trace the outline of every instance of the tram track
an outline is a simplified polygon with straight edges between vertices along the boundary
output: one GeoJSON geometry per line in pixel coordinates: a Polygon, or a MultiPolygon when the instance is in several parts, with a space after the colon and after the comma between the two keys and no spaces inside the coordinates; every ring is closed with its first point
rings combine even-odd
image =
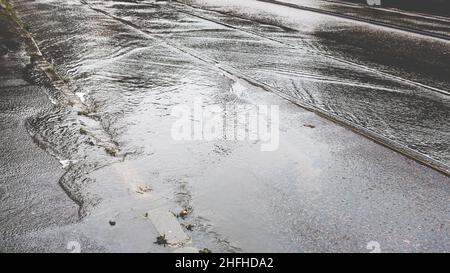
{"type": "MultiPolygon", "coordinates": [[[[450,167],[444,163],[436,160],[426,155],[412,149],[402,144],[381,135],[332,113],[330,113],[316,106],[312,105],[292,96],[287,94],[280,90],[258,80],[232,67],[219,62],[206,56],[203,56],[198,52],[168,39],[159,34],[152,33],[144,29],[140,26],[128,20],[124,19],[92,5],[84,0],[80,0],[81,3],[93,10],[121,23],[126,25],[131,28],[150,38],[161,42],[167,46],[192,58],[202,62],[209,66],[213,69],[230,77],[235,77],[245,81],[254,86],[261,89],[275,94],[302,108],[315,113],[322,117],[334,122],[363,136],[379,144],[397,152],[422,164],[432,168],[450,177],[450,167]]],[[[236,27],[230,26],[232,29],[240,30],[236,27]]],[[[227,24],[221,23],[217,23],[226,27],[227,24]]],[[[449,93],[444,91],[447,96],[449,93]]],[[[253,34],[262,37],[258,34],[253,34]]]]}

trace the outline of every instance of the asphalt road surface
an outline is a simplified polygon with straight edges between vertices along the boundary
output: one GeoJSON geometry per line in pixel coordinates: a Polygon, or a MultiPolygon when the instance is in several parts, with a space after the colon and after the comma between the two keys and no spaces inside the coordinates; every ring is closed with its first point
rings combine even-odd
{"type": "MultiPolygon", "coordinates": [[[[12,0],[12,4],[23,25],[23,31],[13,24],[11,17],[1,16],[0,51],[1,102],[0,251],[97,252],[135,251],[140,252],[191,251],[207,248],[215,252],[403,252],[450,252],[450,180],[448,175],[450,160],[450,101],[449,92],[450,48],[449,18],[385,9],[372,10],[358,6],[320,1],[227,1],[217,0],[173,1],[112,1],[12,0]],[[267,109],[271,130],[268,138],[246,136],[239,138],[235,129],[249,121],[245,114],[254,109],[267,109]],[[213,106],[223,130],[211,136],[197,130],[208,123],[197,112],[213,106]],[[174,129],[182,109],[191,130],[181,141],[174,129]],[[170,245],[166,247],[154,244],[158,235],[169,235],[170,245]]],[[[244,135],[252,130],[244,126],[244,135]]]]}

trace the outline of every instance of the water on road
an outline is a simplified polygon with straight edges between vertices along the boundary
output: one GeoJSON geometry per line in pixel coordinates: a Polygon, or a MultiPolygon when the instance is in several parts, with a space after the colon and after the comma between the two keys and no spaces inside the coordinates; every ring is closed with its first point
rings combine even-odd
{"type": "Polygon", "coordinates": [[[88,106],[89,112],[63,113],[55,112],[36,117],[29,122],[29,132],[62,162],[67,171],[60,183],[71,198],[81,206],[81,216],[92,214],[125,219],[119,212],[127,203],[133,213],[144,213],[147,202],[128,198],[135,192],[124,180],[146,181],[158,198],[170,200],[174,211],[187,207],[194,212],[181,223],[195,227],[187,230],[197,248],[209,247],[215,251],[366,251],[366,242],[378,240],[388,250],[448,250],[450,241],[447,231],[450,225],[447,198],[450,191],[448,177],[419,164],[274,95],[278,93],[292,102],[300,104],[403,147],[445,167],[450,164],[450,99],[446,71],[419,78],[426,65],[448,69],[450,44],[446,41],[387,29],[382,27],[285,7],[273,8],[273,4],[232,1],[190,1],[191,5],[158,1],[100,1],[18,0],[13,2],[46,59],[50,61],[67,86],[88,106]],[[175,120],[170,111],[177,105],[192,105],[194,98],[202,98],[205,105],[270,104],[280,105],[280,148],[272,153],[261,153],[259,143],[220,140],[208,141],[176,141],[170,138],[171,126],[175,120]],[[400,52],[395,56],[403,66],[394,69],[392,62],[378,62],[360,34],[373,35],[366,43],[382,40],[389,44],[376,52],[400,52]],[[412,62],[425,66],[408,70],[406,56],[415,56],[412,62]],[[337,41],[356,38],[352,46],[337,41]],[[355,42],[362,47],[354,54],[355,42]],[[407,49],[392,49],[407,44],[407,49]]]}

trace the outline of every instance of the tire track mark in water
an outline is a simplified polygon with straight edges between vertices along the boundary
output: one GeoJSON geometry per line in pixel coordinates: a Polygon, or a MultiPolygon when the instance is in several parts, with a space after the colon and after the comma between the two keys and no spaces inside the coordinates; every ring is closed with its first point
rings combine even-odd
{"type": "MultiPolygon", "coordinates": [[[[204,63],[233,80],[235,78],[241,79],[246,81],[254,86],[273,93],[305,109],[313,112],[340,125],[345,127],[382,145],[412,159],[441,172],[450,177],[450,166],[436,160],[427,155],[414,150],[396,141],[387,138],[355,123],[329,112],[309,103],[300,100],[285,93],[278,89],[268,85],[247,75],[232,67],[223,64],[218,61],[202,55],[196,51],[174,42],[160,35],[151,33],[145,30],[140,26],[128,20],[124,19],[92,5],[84,0],[80,0],[81,3],[93,10],[124,24],[150,38],[161,42],[165,45],[204,63]]],[[[412,82],[412,84],[418,85],[431,90],[448,95],[450,94],[445,91],[418,83],[412,82]]],[[[401,78],[387,74],[392,77],[402,81],[408,81],[401,78]]],[[[375,73],[386,74],[386,73],[374,70],[375,73]]],[[[362,67],[373,70],[357,64],[354,66],[362,67]]],[[[207,18],[200,18],[205,20],[212,21],[207,18]]],[[[342,61],[343,62],[353,64],[352,62],[342,61]]],[[[216,23],[222,25],[221,21],[216,23]]],[[[239,30],[233,26],[229,27],[239,30]]],[[[273,39],[261,36],[262,38],[273,39]]],[[[254,35],[260,36],[258,33],[254,35]]],[[[178,11],[185,13],[184,11],[178,11]]],[[[197,17],[196,15],[191,15],[197,17]]]]}

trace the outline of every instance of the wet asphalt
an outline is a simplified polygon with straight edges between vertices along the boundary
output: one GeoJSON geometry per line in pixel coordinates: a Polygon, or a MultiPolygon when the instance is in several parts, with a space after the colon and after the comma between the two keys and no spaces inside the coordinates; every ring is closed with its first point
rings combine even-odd
{"type": "MultiPolygon", "coordinates": [[[[0,137],[1,141],[0,152],[0,197],[1,201],[0,216],[0,251],[23,251],[23,242],[17,238],[23,235],[38,230],[70,224],[78,220],[78,206],[67,196],[58,183],[59,179],[64,173],[57,160],[42,149],[33,141],[26,128],[28,120],[37,115],[54,111],[54,106],[49,100],[46,94],[47,87],[40,83],[34,81],[31,76],[33,70],[29,55],[26,51],[26,46],[15,26],[1,9],[0,18],[0,79],[0,137]]],[[[32,251],[33,247],[28,247],[27,251],[32,251]]]]}
{"type": "MultiPolygon", "coordinates": [[[[445,164],[449,161],[448,84],[448,41],[267,3],[231,1],[189,1],[189,5],[148,1],[12,1],[43,54],[71,90],[88,106],[90,113],[77,113],[71,105],[62,104],[38,68],[32,65],[23,40],[11,26],[1,30],[1,91],[2,138],[1,223],[2,237],[0,251],[38,251],[65,252],[69,241],[80,242],[83,251],[124,251],[157,252],[174,250],[152,244],[159,233],[145,215],[150,208],[161,206],[174,213],[187,208],[191,213],[177,220],[191,239],[190,245],[200,249],[206,247],[216,252],[369,252],[370,241],[379,244],[382,251],[446,252],[450,250],[449,177],[391,150],[323,117],[299,107],[296,102],[305,103],[362,127],[445,164]],[[212,105],[280,105],[280,144],[275,152],[261,152],[259,142],[219,140],[203,141],[175,141],[170,137],[172,107],[191,104],[197,97],[212,105]],[[112,151],[100,140],[105,134],[117,150],[112,151]],[[151,198],[142,197],[139,189],[151,187],[151,198]],[[102,134],[88,120],[101,123],[102,134]]],[[[0,17],[7,26],[7,17],[0,17]]]]}

